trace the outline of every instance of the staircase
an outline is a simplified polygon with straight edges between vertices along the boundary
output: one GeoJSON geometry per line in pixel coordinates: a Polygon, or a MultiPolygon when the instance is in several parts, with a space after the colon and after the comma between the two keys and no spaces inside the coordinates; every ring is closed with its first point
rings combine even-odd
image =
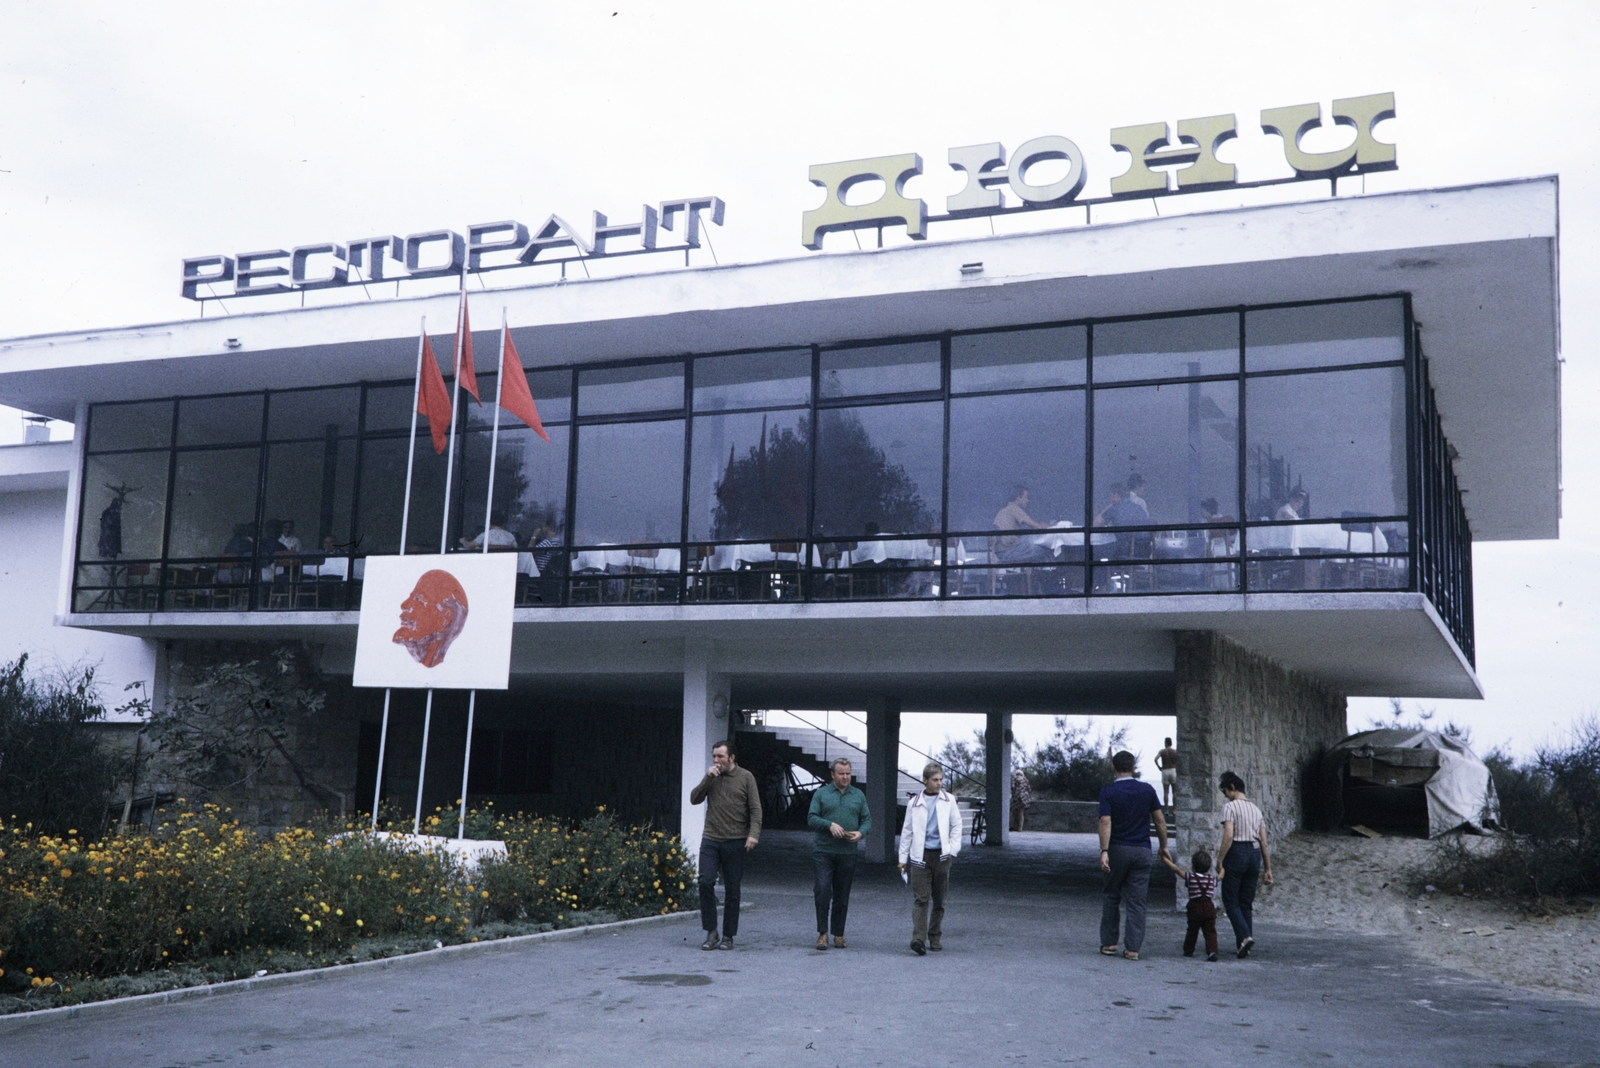
{"type": "MultiPolygon", "coordinates": [[[[864,785],[867,780],[867,757],[865,751],[840,737],[818,728],[762,726],[743,727],[739,733],[747,736],[758,735],[760,740],[748,738],[741,742],[741,749],[748,742],[769,753],[774,749],[791,764],[795,765],[825,781],[831,777],[831,761],[838,758],[848,759],[857,785],[864,785]]],[[[920,780],[897,768],[898,782],[896,794],[901,798],[921,788],[920,780]]]]}

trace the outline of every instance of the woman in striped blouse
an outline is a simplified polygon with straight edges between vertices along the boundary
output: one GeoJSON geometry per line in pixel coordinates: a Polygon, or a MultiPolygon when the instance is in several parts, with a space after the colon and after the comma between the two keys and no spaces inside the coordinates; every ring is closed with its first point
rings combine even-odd
{"type": "Polygon", "coordinates": [[[1243,779],[1231,770],[1223,773],[1219,786],[1228,800],[1222,809],[1223,836],[1220,852],[1222,863],[1219,869],[1223,905],[1236,937],[1238,959],[1247,957],[1254,945],[1253,930],[1253,905],[1258,878],[1271,886],[1273,880],[1264,819],[1258,807],[1246,797],[1243,779]]]}

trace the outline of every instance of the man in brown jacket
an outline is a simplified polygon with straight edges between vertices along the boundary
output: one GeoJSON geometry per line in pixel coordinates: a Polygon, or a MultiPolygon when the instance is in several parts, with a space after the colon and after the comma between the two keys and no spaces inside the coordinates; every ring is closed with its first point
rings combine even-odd
{"type": "Polygon", "coordinates": [[[756,779],[750,772],[737,766],[732,743],[720,740],[712,747],[712,763],[705,777],[690,791],[691,804],[708,803],[698,862],[702,925],[707,934],[701,948],[731,950],[737,933],[744,854],[756,846],[761,831],[762,811],[756,779]],[[720,869],[725,889],[723,937],[717,935],[717,904],[714,885],[720,869]]]}

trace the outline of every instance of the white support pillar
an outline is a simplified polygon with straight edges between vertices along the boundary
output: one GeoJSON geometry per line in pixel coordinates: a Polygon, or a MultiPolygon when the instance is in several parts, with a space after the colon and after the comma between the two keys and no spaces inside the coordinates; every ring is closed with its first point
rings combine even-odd
{"type": "Polygon", "coordinates": [[[898,809],[898,757],[900,726],[900,700],[892,698],[874,698],[868,705],[865,784],[869,810],[873,821],[873,831],[867,836],[865,848],[866,860],[870,863],[888,863],[896,858],[895,838],[899,830],[898,809]]]}
{"type": "Polygon", "coordinates": [[[690,804],[690,792],[704,776],[711,762],[711,747],[715,742],[729,737],[731,730],[729,714],[729,681],[726,675],[715,670],[715,649],[710,643],[692,642],[686,647],[683,682],[682,753],[680,812],[680,836],[689,858],[697,858],[705,824],[706,806],[690,804]]]}
{"type": "Polygon", "coordinates": [[[987,713],[985,736],[985,763],[986,773],[985,812],[987,824],[984,845],[1003,846],[1009,833],[1009,809],[1011,786],[1012,714],[992,712],[987,713]]]}

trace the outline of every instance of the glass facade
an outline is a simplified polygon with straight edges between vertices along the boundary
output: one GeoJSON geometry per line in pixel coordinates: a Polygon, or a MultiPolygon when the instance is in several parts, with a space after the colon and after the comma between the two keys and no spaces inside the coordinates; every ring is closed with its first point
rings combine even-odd
{"type": "Polygon", "coordinates": [[[411,552],[463,549],[491,526],[491,546],[519,551],[519,604],[1072,596],[1378,589],[1427,591],[1470,650],[1470,544],[1406,300],[1385,298],[1041,325],[834,346],[699,355],[530,372],[550,443],[504,417],[487,501],[495,376],[479,376],[485,406],[464,397],[448,518],[441,509],[447,465],[423,432],[408,456],[414,388],[409,381],[94,406],[90,414],[75,602],[77,611],[353,608],[366,555],[411,552]],[[408,462],[412,488],[409,515],[403,509],[408,462]]]}

